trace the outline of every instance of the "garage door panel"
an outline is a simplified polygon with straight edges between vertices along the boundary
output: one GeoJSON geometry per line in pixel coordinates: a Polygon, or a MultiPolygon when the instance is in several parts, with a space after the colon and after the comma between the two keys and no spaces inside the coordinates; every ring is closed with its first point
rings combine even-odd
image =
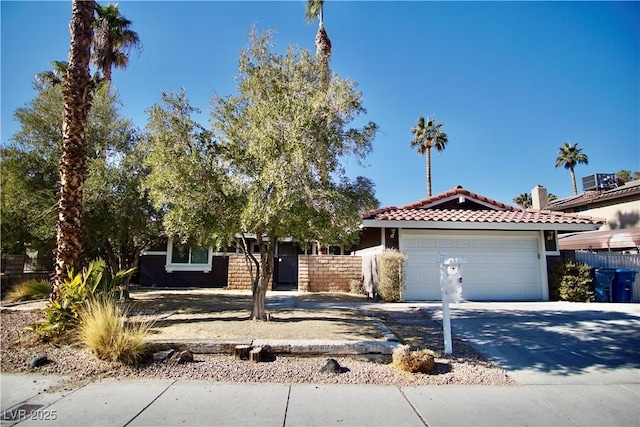
{"type": "Polygon", "coordinates": [[[448,256],[464,257],[466,263],[462,264],[463,278],[463,297],[468,300],[509,300],[542,299],[542,269],[538,254],[538,234],[511,236],[504,233],[468,234],[460,233],[452,236],[433,233],[428,231],[403,231],[401,239],[401,250],[408,254],[407,265],[405,300],[440,300],[439,266],[440,254],[444,253],[448,256]]]}
{"type": "Polygon", "coordinates": [[[485,248],[487,247],[487,243],[485,240],[475,239],[471,241],[471,247],[475,249],[478,248],[485,248]]]}
{"type": "Polygon", "coordinates": [[[433,241],[437,241],[437,247],[441,249],[452,249],[456,246],[454,246],[454,241],[451,239],[438,239],[433,241]]]}

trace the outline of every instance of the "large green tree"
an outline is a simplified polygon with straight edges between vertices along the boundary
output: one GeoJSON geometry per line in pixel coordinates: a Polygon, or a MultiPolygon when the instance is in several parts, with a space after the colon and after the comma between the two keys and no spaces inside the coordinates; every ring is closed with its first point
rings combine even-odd
{"type": "Polygon", "coordinates": [[[52,297],[57,299],[57,288],[71,267],[77,267],[83,262],[82,233],[82,190],[86,174],[85,165],[86,161],[85,140],[88,114],[91,108],[91,80],[89,72],[89,65],[93,35],[93,20],[95,0],[73,0],[70,27],[70,45],[66,77],[63,83],[63,106],[62,141],[60,153],[58,212],[54,279],[52,297]]]}
{"type": "MultiPolygon", "coordinates": [[[[138,134],[131,122],[121,117],[117,92],[98,91],[93,96],[92,107],[88,115],[84,146],[87,159],[87,176],[83,186],[82,217],[83,232],[82,243],[88,257],[105,257],[112,272],[136,267],[141,248],[152,239],[161,235],[161,214],[155,211],[147,195],[140,186],[147,172],[142,165],[138,134]],[[107,159],[103,158],[101,153],[108,153],[107,159]]],[[[3,234],[2,253],[20,253],[27,246],[44,252],[55,245],[55,231],[58,178],[57,171],[62,141],[62,85],[46,85],[30,103],[16,110],[15,117],[20,125],[9,146],[2,148],[1,166],[2,170],[1,222],[3,234]]],[[[33,86],[39,87],[37,80],[33,86]]]]}
{"type": "Polygon", "coordinates": [[[555,167],[564,166],[564,168],[570,171],[572,186],[574,195],[578,194],[576,179],[574,170],[576,165],[581,164],[588,164],[588,156],[582,152],[582,149],[578,148],[578,143],[572,144],[569,142],[564,142],[562,146],[559,148],[559,152],[555,162],[555,167]]]}
{"type": "Polygon", "coordinates": [[[130,28],[132,22],[121,14],[119,8],[118,4],[108,4],[104,6],[96,5],[95,34],[93,45],[92,62],[102,71],[104,79],[110,84],[113,68],[126,68],[129,63],[129,55],[131,51],[135,49],[140,50],[142,47],[138,34],[130,28]]]}
{"type": "MultiPolygon", "coordinates": [[[[161,238],[163,232],[162,228],[161,213],[155,209],[147,191],[143,189],[142,184],[148,172],[141,164],[143,155],[137,143],[137,137],[124,122],[125,126],[119,129],[126,145],[116,151],[117,160],[103,161],[100,157],[92,159],[89,163],[85,192],[84,211],[85,238],[95,254],[107,260],[110,271],[114,274],[119,271],[138,268],[141,251],[161,238]]],[[[131,275],[125,277],[122,286],[122,297],[129,298],[128,287],[131,275]]]]}
{"type": "Polygon", "coordinates": [[[271,35],[252,32],[248,48],[240,53],[236,93],[225,97],[215,96],[212,101],[211,134],[204,129],[191,117],[195,111],[181,95],[165,96],[165,106],[154,107],[150,123],[152,146],[149,156],[152,173],[149,180],[158,204],[167,209],[166,222],[175,221],[175,231],[186,230],[187,238],[197,234],[200,244],[217,238],[219,243],[238,233],[255,238],[261,251],[256,259],[250,250],[245,253],[254,270],[252,319],[266,320],[265,297],[272,271],[276,243],[280,237],[293,236],[299,241],[354,242],[360,222],[359,211],[377,206],[371,181],[361,177],[350,181],[341,162],[348,155],[361,161],[369,152],[378,127],[372,121],[360,128],[351,126],[364,112],[361,93],[355,90],[355,83],[334,75],[327,89],[323,90],[318,83],[320,63],[309,52],[291,47],[281,56],[270,51],[271,35]],[[320,138],[317,117],[320,111],[325,115],[326,130],[320,138]],[[326,170],[329,179],[320,179],[320,170],[326,170]],[[322,168],[318,159],[323,159],[322,168]]]}
{"type": "Polygon", "coordinates": [[[417,147],[418,154],[422,155],[426,155],[426,172],[427,194],[428,198],[432,196],[431,150],[434,146],[440,154],[444,150],[448,142],[448,136],[442,129],[444,123],[436,123],[436,118],[433,116],[425,120],[424,117],[419,117],[418,122],[411,130],[413,137],[411,144],[412,149],[417,147]]]}
{"type": "Polygon", "coordinates": [[[616,173],[616,176],[624,182],[629,182],[635,180],[640,179],[640,171],[635,171],[633,172],[629,170],[621,170],[616,173]]]}
{"type": "Polygon", "coordinates": [[[242,187],[235,187],[227,177],[227,164],[223,160],[221,148],[213,139],[210,131],[205,128],[194,118],[200,111],[190,104],[183,89],[179,94],[162,93],[162,102],[153,106],[147,111],[149,115],[144,146],[146,152],[145,163],[150,172],[145,182],[158,209],[164,212],[163,222],[167,234],[183,243],[191,241],[221,247],[232,241],[236,232],[240,231],[236,220],[229,212],[237,211],[241,206],[237,204],[238,194],[242,187]]]}

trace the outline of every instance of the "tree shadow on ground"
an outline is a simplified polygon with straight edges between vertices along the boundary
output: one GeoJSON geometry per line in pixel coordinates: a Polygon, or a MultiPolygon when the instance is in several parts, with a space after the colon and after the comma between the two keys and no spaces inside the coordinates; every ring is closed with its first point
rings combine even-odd
{"type": "Polygon", "coordinates": [[[555,310],[542,311],[479,309],[456,308],[452,311],[451,318],[453,333],[465,339],[477,349],[508,370],[517,370],[526,369],[562,375],[577,374],[597,370],[607,370],[619,368],[640,369],[640,318],[620,312],[603,310],[577,310],[573,311],[555,310]]]}

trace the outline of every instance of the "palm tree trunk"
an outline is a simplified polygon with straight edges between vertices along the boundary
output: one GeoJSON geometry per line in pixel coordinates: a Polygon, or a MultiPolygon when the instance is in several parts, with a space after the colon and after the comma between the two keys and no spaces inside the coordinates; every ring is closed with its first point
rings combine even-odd
{"type": "Polygon", "coordinates": [[[316,52],[316,56],[320,61],[321,66],[320,75],[320,81],[324,90],[328,89],[330,78],[329,63],[332,47],[331,42],[322,23],[320,23],[315,40],[316,52]]]}
{"type": "Polygon", "coordinates": [[[576,195],[578,194],[576,179],[574,169],[572,168],[570,168],[570,172],[572,181],[573,190],[573,194],[576,195]]]}
{"type": "Polygon", "coordinates": [[[94,1],[73,0],[70,27],[71,37],[66,79],[63,90],[64,112],[62,134],[62,143],[59,168],[60,184],[58,210],[56,258],[52,298],[57,298],[59,285],[70,267],[79,265],[82,261],[82,227],[81,218],[82,190],[86,172],[85,168],[86,158],[86,132],[87,118],[91,105],[91,89],[89,67],[93,30],[94,1]]]}
{"type": "Polygon", "coordinates": [[[427,192],[428,198],[432,196],[431,175],[431,155],[430,148],[427,149],[426,162],[427,188],[427,192]]]}

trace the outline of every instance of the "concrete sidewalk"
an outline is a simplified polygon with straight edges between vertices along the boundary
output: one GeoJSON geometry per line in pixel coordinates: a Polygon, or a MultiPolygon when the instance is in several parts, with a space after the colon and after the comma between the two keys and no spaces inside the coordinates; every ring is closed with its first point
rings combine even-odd
{"type": "Polygon", "coordinates": [[[457,386],[433,386],[409,387],[313,384],[221,383],[202,381],[147,380],[101,380],[71,389],[53,387],[63,391],[45,392],[48,387],[64,384],[66,378],[31,374],[1,374],[2,403],[2,425],[89,426],[312,426],[460,426],[464,425],[487,426],[553,425],[560,426],[638,426],[640,422],[640,384],[598,385],[457,386]]]}

